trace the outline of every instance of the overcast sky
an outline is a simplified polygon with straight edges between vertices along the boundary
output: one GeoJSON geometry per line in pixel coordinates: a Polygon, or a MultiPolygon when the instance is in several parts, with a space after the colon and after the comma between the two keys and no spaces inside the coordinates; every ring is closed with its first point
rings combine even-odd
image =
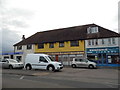
{"type": "Polygon", "coordinates": [[[2,23],[0,25],[2,25],[0,28],[3,32],[2,34],[3,36],[3,40],[2,44],[4,48],[5,51],[9,49],[6,48],[9,46],[9,48],[13,46],[12,45],[21,40],[22,35],[24,35],[27,37],[28,37],[37,32],[49,30],[53,29],[62,28],[68,27],[81,25],[94,23],[101,26],[114,31],[117,32],[118,32],[118,1],[120,0],[0,0],[0,19],[2,19],[2,23]]]}

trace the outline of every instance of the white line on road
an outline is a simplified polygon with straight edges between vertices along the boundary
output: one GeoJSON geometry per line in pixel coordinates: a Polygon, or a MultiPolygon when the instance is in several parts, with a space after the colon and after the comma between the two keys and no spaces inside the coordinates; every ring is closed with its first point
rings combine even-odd
{"type": "Polygon", "coordinates": [[[21,75],[20,80],[24,78],[24,76],[22,76],[21,75]]]}
{"type": "Polygon", "coordinates": [[[119,83],[116,83],[106,82],[107,84],[116,85],[120,85],[119,83]]]}

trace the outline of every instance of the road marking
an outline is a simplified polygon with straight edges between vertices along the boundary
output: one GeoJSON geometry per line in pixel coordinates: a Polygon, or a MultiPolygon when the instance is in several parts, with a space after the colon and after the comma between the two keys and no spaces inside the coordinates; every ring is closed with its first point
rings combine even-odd
{"type": "Polygon", "coordinates": [[[106,82],[106,84],[116,85],[120,85],[119,83],[115,84],[117,83],[106,82]]]}
{"type": "Polygon", "coordinates": [[[22,76],[21,75],[20,80],[24,78],[24,76],[22,76]]]}
{"type": "Polygon", "coordinates": [[[31,75],[40,76],[48,75],[50,73],[44,73],[46,72],[42,73],[41,72],[37,73],[34,73],[31,75]]]}

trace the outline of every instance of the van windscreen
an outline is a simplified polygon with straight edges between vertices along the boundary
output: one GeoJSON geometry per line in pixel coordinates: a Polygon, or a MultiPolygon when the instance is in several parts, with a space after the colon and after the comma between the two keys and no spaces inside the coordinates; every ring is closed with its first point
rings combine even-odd
{"type": "Polygon", "coordinates": [[[54,61],[50,56],[46,56],[46,59],[47,57],[50,61],[54,61]]]}

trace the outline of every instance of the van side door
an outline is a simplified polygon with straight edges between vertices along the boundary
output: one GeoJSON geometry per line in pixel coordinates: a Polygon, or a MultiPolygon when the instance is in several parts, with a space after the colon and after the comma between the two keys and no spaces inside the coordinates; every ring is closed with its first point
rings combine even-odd
{"type": "Polygon", "coordinates": [[[48,64],[48,62],[45,57],[41,56],[39,58],[39,68],[42,69],[46,69],[46,68],[48,64]]]}

